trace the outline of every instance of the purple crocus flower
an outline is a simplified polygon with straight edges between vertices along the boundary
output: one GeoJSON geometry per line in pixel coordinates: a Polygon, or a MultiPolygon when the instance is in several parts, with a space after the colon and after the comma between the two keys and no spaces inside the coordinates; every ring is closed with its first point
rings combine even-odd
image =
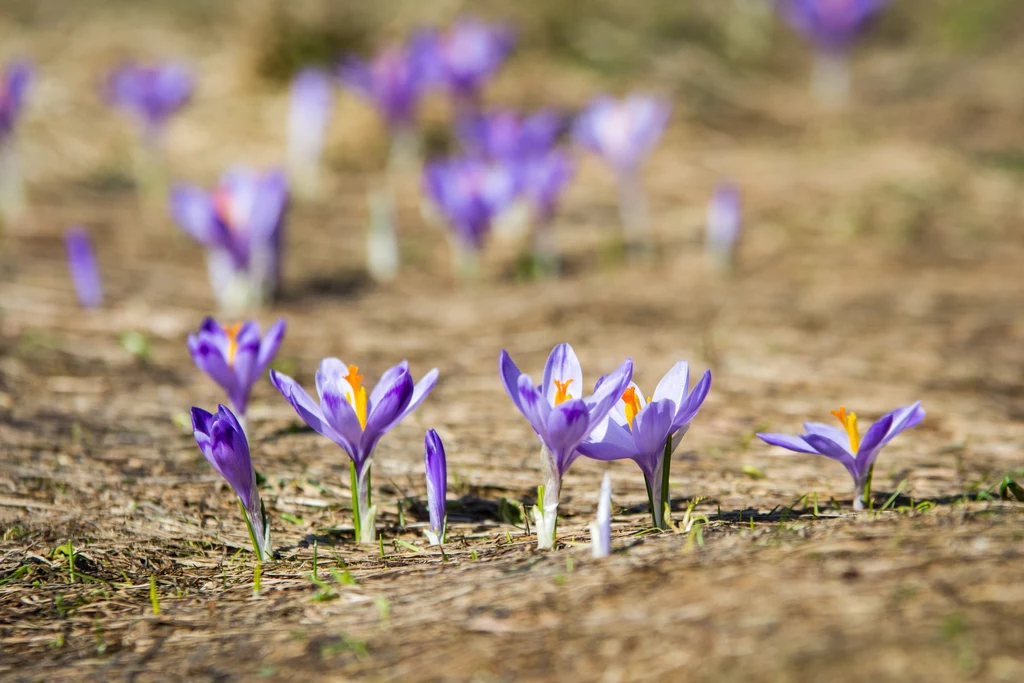
{"type": "Polygon", "coordinates": [[[786,22],[820,50],[831,52],[845,51],[879,13],[889,4],[890,0],[776,0],[779,10],[786,22]]]}
{"type": "Polygon", "coordinates": [[[514,169],[506,164],[467,157],[429,163],[424,170],[424,186],[427,194],[447,220],[455,236],[464,247],[477,252],[482,248],[496,216],[511,205],[517,195],[518,185],[514,169]]]}
{"type": "Polygon", "coordinates": [[[718,268],[727,269],[732,265],[735,257],[735,248],[740,236],[741,224],[741,208],[739,188],[729,183],[722,183],[715,188],[708,207],[706,234],[706,252],[718,268]]]}
{"type": "Polygon", "coordinates": [[[574,172],[574,166],[566,153],[559,149],[552,149],[546,153],[529,158],[520,163],[520,181],[522,194],[532,206],[540,223],[547,223],[553,218],[558,202],[574,172]]]}
{"type": "Polygon", "coordinates": [[[425,532],[431,545],[440,545],[444,543],[446,528],[446,491],[447,481],[446,456],[443,444],[436,431],[432,429],[426,432],[425,441],[425,461],[427,494],[430,520],[430,529],[425,532]]]}
{"type": "Polygon", "coordinates": [[[316,386],[320,401],[319,406],[296,381],[287,376],[272,370],[270,374],[272,383],[291,404],[301,419],[315,431],[338,444],[351,458],[351,480],[356,531],[360,543],[373,543],[375,539],[374,521],[376,508],[371,506],[370,491],[370,469],[379,439],[421,404],[437,382],[438,370],[433,368],[415,386],[406,360],[387,370],[368,395],[357,366],[347,365],[338,358],[322,359],[316,375],[316,386]]]}
{"type": "Polygon", "coordinates": [[[330,73],[322,69],[311,67],[303,70],[292,80],[288,125],[288,156],[289,170],[292,178],[302,180],[312,190],[315,186],[326,133],[334,101],[334,82],[330,73]]]}
{"type": "Polygon", "coordinates": [[[582,454],[577,449],[593,428],[601,424],[629,384],[632,374],[632,359],[627,359],[612,373],[599,380],[592,395],[583,398],[582,368],[570,344],[563,343],[553,348],[545,366],[542,382],[538,387],[528,375],[522,374],[504,349],[500,354],[499,367],[503,384],[514,404],[530,423],[542,444],[541,456],[545,474],[545,484],[540,489],[539,501],[533,512],[536,521],[539,548],[551,548],[554,542],[558,503],[562,480],[569,467],[582,454]]]}
{"type": "Polygon", "coordinates": [[[456,131],[461,144],[471,153],[478,153],[492,159],[522,159],[544,154],[553,147],[562,125],[561,116],[552,110],[541,110],[529,116],[521,117],[512,111],[503,110],[461,119],[456,126],[456,131]]]}
{"type": "Polygon", "coordinates": [[[643,472],[649,494],[654,525],[659,528],[666,528],[665,511],[669,502],[668,480],[672,456],[707,396],[711,386],[711,372],[707,370],[690,391],[689,384],[689,367],[685,361],[678,361],[666,374],[658,384],[652,397],[646,401],[636,384],[631,383],[621,394],[605,420],[599,424],[579,446],[580,454],[599,460],[633,459],[643,472]]]}
{"type": "Polygon", "coordinates": [[[276,292],[281,258],[282,232],[288,201],[288,186],[284,174],[277,170],[261,172],[238,166],[223,174],[216,188],[211,192],[189,185],[179,185],[171,192],[170,213],[181,228],[208,249],[210,279],[215,295],[223,308],[230,312],[237,312],[264,302],[276,292]]]}
{"type": "Polygon", "coordinates": [[[126,111],[140,123],[147,139],[154,139],[169,117],[183,107],[190,99],[194,86],[193,74],[184,64],[172,62],[149,64],[138,64],[129,61],[115,69],[111,74],[106,85],[106,97],[111,104],[126,111]]]}
{"type": "Polygon", "coordinates": [[[65,243],[67,252],[69,271],[81,306],[88,308],[94,308],[102,305],[103,297],[101,280],[95,255],[87,232],[79,226],[75,226],[68,229],[65,233],[65,243]]]}
{"type": "Polygon", "coordinates": [[[886,414],[869,427],[862,438],[859,433],[857,416],[843,407],[831,412],[839,421],[843,428],[812,422],[803,423],[806,433],[797,436],[769,433],[757,433],[758,438],[769,444],[782,447],[795,452],[820,454],[841,463],[853,478],[856,492],[854,502],[854,510],[863,510],[870,500],[870,483],[875,461],[882,448],[900,433],[919,424],[925,418],[925,412],[919,401],[886,414]]]}
{"type": "Polygon", "coordinates": [[[3,75],[0,79],[0,144],[3,144],[12,133],[24,105],[27,90],[31,80],[32,71],[30,65],[23,61],[17,61],[9,64],[5,67],[3,75]]]}
{"type": "Polygon", "coordinates": [[[515,45],[515,38],[511,30],[504,26],[486,23],[471,16],[455,21],[444,34],[426,33],[421,39],[429,48],[426,53],[429,57],[432,79],[444,85],[462,106],[476,106],[482,86],[502,65],[515,45]]]}
{"type": "Polygon", "coordinates": [[[611,544],[611,491],[610,474],[605,471],[600,490],[596,521],[590,525],[592,553],[593,558],[601,558],[609,556],[611,544]]]}
{"type": "Polygon", "coordinates": [[[662,99],[641,94],[633,94],[619,101],[606,96],[597,98],[578,118],[574,126],[573,135],[577,143],[600,156],[621,176],[635,174],[639,166],[659,140],[668,121],[671,110],[669,104],[662,99]]]}
{"type": "Polygon", "coordinates": [[[414,40],[407,46],[391,46],[385,49],[369,62],[351,56],[339,66],[338,75],[343,86],[371,103],[392,130],[410,128],[414,121],[419,103],[428,83],[428,59],[424,52],[429,49],[422,40],[414,40]]]}
{"type": "Polygon", "coordinates": [[[253,320],[238,324],[223,326],[210,316],[202,321],[197,333],[188,336],[187,343],[189,351],[196,365],[223,388],[235,412],[244,421],[251,389],[263,374],[273,359],[284,338],[286,327],[284,319],[279,319],[262,338],[259,323],[253,320]]]}
{"type": "Polygon", "coordinates": [[[203,454],[213,467],[228,483],[238,496],[240,507],[245,518],[252,543],[259,562],[266,560],[272,556],[269,520],[259,494],[256,475],[251,460],[247,439],[239,422],[228,408],[219,404],[216,416],[196,406],[191,409],[192,422],[196,441],[203,454]]]}

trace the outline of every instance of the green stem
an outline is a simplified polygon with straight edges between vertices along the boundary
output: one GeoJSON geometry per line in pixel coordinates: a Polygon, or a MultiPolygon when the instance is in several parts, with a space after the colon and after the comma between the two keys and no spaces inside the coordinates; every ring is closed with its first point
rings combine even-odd
{"type": "Polygon", "coordinates": [[[672,435],[670,434],[667,439],[663,456],[661,498],[661,502],[663,513],[662,523],[664,528],[668,528],[669,524],[671,512],[669,490],[669,480],[672,452],[672,435]]]}
{"type": "Polygon", "coordinates": [[[263,558],[263,551],[258,541],[253,527],[241,498],[238,499],[238,504],[246,524],[247,528],[254,551],[257,557],[257,562],[262,562],[263,558]]]}
{"type": "Polygon", "coordinates": [[[869,509],[873,508],[873,503],[871,495],[871,491],[874,465],[872,464],[869,470],[864,490],[864,504],[869,509]]]}
{"type": "Polygon", "coordinates": [[[361,530],[360,507],[358,495],[357,475],[356,468],[354,461],[350,461],[350,483],[352,499],[352,506],[354,522],[355,537],[357,541],[361,538],[361,530]]]}

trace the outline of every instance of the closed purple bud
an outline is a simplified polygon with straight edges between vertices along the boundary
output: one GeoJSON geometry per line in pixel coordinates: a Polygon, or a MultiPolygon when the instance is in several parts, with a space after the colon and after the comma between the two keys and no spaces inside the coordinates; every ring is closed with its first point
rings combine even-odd
{"type": "Polygon", "coordinates": [[[739,190],[734,184],[724,183],[716,186],[708,207],[706,234],[706,249],[716,266],[726,268],[732,265],[735,257],[735,248],[740,236],[741,224],[741,207],[739,190]]]}
{"type": "Polygon", "coordinates": [[[27,90],[31,80],[32,71],[30,66],[27,62],[17,61],[7,65],[0,80],[0,142],[4,141],[13,131],[24,104],[27,90]]]}
{"type": "Polygon", "coordinates": [[[444,84],[455,97],[466,99],[475,99],[483,85],[502,65],[516,44],[514,34],[505,26],[487,23],[467,16],[454,22],[448,30],[440,35],[430,35],[422,41],[433,48],[425,52],[431,64],[432,80],[444,84]]]}
{"type": "Polygon", "coordinates": [[[67,253],[69,270],[80,304],[87,309],[101,306],[103,299],[101,280],[96,258],[88,235],[83,228],[76,226],[68,229],[65,233],[65,242],[67,253]]]}
{"type": "Polygon", "coordinates": [[[890,0],[777,0],[777,6],[784,19],[791,26],[819,49],[832,52],[846,50],[850,45],[867,27],[876,16],[889,4],[890,0]]]}
{"type": "Polygon", "coordinates": [[[270,532],[258,491],[255,472],[252,464],[247,440],[243,428],[228,408],[220,404],[215,415],[197,407],[191,409],[194,436],[201,451],[213,467],[230,485],[238,497],[249,524],[255,551],[261,561],[270,555],[270,532]]]}
{"type": "Polygon", "coordinates": [[[380,115],[392,129],[410,127],[414,121],[419,103],[427,85],[429,64],[424,52],[428,47],[420,39],[415,39],[407,46],[391,46],[386,48],[370,61],[352,57],[345,60],[338,68],[338,76],[342,86],[366,100],[375,107],[380,115]]]}
{"type": "Polygon", "coordinates": [[[481,250],[497,216],[511,205],[517,196],[520,183],[514,168],[507,164],[467,157],[431,163],[425,167],[423,180],[426,193],[437,207],[462,245],[473,250],[481,250]]]}
{"type": "Polygon", "coordinates": [[[436,431],[432,429],[426,432],[425,441],[425,458],[426,482],[430,523],[430,529],[427,535],[432,545],[442,545],[445,539],[446,523],[446,489],[447,481],[446,456],[443,444],[436,431]]]}
{"type": "Polygon", "coordinates": [[[140,122],[149,136],[155,134],[168,118],[184,106],[190,99],[194,86],[192,73],[184,64],[172,62],[140,65],[128,62],[116,68],[109,77],[105,93],[109,103],[128,112],[140,122]]]}
{"type": "Polygon", "coordinates": [[[671,110],[670,104],[660,98],[639,94],[632,94],[620,101],[605,96],[597,99],[577,118],[573,133],[577,143],[602,157],[618,174],[633,174],[657,143],[668,121],[671,110]]]}

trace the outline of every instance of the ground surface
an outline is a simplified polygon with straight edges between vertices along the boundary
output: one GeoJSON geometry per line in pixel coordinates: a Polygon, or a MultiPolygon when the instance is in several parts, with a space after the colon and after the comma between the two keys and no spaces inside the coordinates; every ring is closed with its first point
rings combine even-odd
{"type": "MultiPolygon", "coordinates": [[[[347,97],[338,105],[325,198],[293,207],[282,301],[261,322],[284,316],[290,326],[276,365],[309,386],[319,358],[337,354],[372,376],[404,357],[417,377],[436,365],[442,378],[432,396],[379,446],[373,479],[384,532],[383,552],[353,545],[346,458],[334,444],[297,426],[293,410],[265,381],[256,386],[250,417],[253,449],[280,559],[266,568],[256,597],[246,537],[229,490],[209,468],[180,419],[192,404],[212,408],[222,395],[191,363],[183,339],[213,307],[200,253],[168,224],[140,216],[124,167],[128,135],[90,90],[103,69],[121,54],[189,54],[203,71],[201,95],[168,133],[169,164],[175,176],[205,181],[232,160],[270,163],[280,156],[284,95],[279,85],[258,78],[260,24],[225,10],[212,16],[110,7],[65,17],[54,2],[0,23],[5,54],[33,54],[44,77],[23,133],[32,220],[4,236],[0,263],[0,677],[9,680],[371,680],[1020,681],[1024,676],[1024,505],[989,495],[1003,475],[1024,476],[1024,188],[1019,44],[942,41],[951,3],[909,2],[856,61],[857,102],[845,113],[823,115],[805,95],[803,51],[785,34],[776,34],[765,57],[773,70],[724,61],[709,44],[674,36],[622,75],[532,40],[495,86],[492,101],[526,106],[550,99],[576,107],[591,93],[635,84],[675,95],[673,126],[648,166],[647,183],[660,252],[656,262],[631,267],[599,256],[618,219],[610,180],[599,165],[584,160],[559,220],[567,275],[543,284],[514,279],[514,245],[495,241],[481,283],[460,287],[449,274],[446,240],[420,218],[413,176],[400,208],[407,270],[394,285],[375,286],[360,272],[365,189],[379,180],[382,144],[371,114],[347,97]],[[560,548],[541,554],[525,530],[499,520],[498,500],[532,502],[540,474],[535,437],[504,394],[497,376],[497,353],[506,347],[523,369],[538,374],[552,345],[571,341],[590,381],[631,355],[641,387],[651,387],[678,358],[714,372],[714,389],[674,461],[672,489],[678,522],[689,499],[704,495],[702,534],[647,534],[643,482],[634,464],[578,461],[564,483],[560,548]],[[804,419],[824,420],[841,402],[868,419],[918,399],[929,412],[924,424],[890,444],[875,471],[878,513],[853,514],[847,473],[825,458],[782,454],[752,438],[757,430],[796,431],[804,419]],[[734,277],[713,277],[703,263],[700,244],[705,200],[720,176],[734,178],[744,191],[747,233],[734,277]],[[444,555],[423,545],[422,435],[437,428],[449,451],[451,541],[444,555]],[[72,222],[85,223],[96,237],[109,303],[96,312],[78,310],[66,275],[60,233],[72,222]],[[590,560],[587,529],[605,469],[613,476],[615,554],[605,561],[590,560]],[[145,358],[125,350],[122,334],[144,335],[145,358]],[[161,612],[151,611],[150,578],[154,577],[161,612]],[[310,578],[316,541],[320,586],[310,578]]],[[[575,47],[597,40],[630,53],[629,31],[593,19],[566,39],[575,47]]],[[[1019,10],[989,19],[991,32],[1021,19],[1019,10]]]]}

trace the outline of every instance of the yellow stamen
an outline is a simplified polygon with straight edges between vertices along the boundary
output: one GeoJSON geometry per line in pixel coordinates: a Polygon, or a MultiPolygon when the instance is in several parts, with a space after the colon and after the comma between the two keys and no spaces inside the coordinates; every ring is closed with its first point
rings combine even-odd
{"type": "Polygon", "coordinates": [[[229,342],[227,358],[227,362],[229,366],[232,366],[237,352],[237,336],[241,329],[241,323],[235,323],[235,324],[224,326],[223,329],[228,338],[229,342]]]}
{"type": "Polygon", "coordinates": [[[365,429],[367,418],[367,396],[366,389],[361,384],[363,376],[358,373],[358,367],[354,365],[348,365],[348,374],[345,378],[352,387],[354,394],[347,395],[346,398],[354,409],[359,420],[361,427],[365,429]]]}
{"type": "Polygon", "coordinates": [[[851,451],[855,453],[858,451],[860,443],[860,437],[858,429],[856,413],[847,413],[845,407],[841,406],[838,410],[831,411],[831,414],[838,419],[847,433],[850,443],[851,451]]]}
{"type": "Polygon", "coordinates": [[[552,380],[556,388],[556,394],[554,398],[554,405],[559,405],[567,400],[571,400],[572,396],[568,392],[569,385],[573,382],[572,378],[562,382],[556,380],[552,380]]]}
{"type": "Polygon", "coordinates": [[[641,410],[640,399],[636,395],[635,387],[631,386],[625,390],[621,398],[625,403],[625,414],[627,422],[627,427],[631,430],[634,419],[637,413],[641,410]]]}

